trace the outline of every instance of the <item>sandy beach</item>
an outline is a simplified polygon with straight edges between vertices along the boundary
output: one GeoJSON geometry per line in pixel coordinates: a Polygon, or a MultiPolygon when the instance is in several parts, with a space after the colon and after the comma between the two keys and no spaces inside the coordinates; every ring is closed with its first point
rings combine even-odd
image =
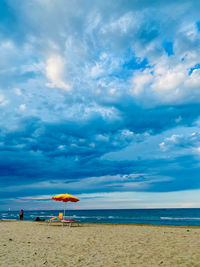
{"type": "Polygon", "coordinates": [[[48,226],[43,222],[34,222],[24,221],[8,222],[0,221],[0,266],[76,266],[93,266],[170,266],[200,266],[200,228],[194,227],[169,227],[130,225],[83,224],[79,227],[62,227],[59,223],[48,226]]]}

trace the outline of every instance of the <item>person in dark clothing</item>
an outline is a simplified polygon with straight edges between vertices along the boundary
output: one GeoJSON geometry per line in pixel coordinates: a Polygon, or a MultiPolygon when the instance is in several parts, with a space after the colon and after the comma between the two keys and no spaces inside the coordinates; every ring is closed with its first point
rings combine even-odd
{"type": "Polygon", "coordinates": [[[45,221],[45,219],[40,219],[38,216],[37,218],[36,216],[35,221],[45,221]]]}
{"type": "Polygon", "coordinates": [[[23,220],[23,212],[24,214],[23,209],[21,209],[21,211],[19,213],[19,220],[23,220]]]}

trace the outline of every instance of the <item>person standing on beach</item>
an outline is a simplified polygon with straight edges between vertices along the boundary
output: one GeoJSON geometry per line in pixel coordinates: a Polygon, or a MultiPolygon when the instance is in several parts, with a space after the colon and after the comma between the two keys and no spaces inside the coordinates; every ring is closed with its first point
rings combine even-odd
{"type": "Polygon", "coordinates": [[[19,213],[19,220],[23,220],[23,212],[24,214],[23,209],[21,209],[21,211],[19,213]]]}

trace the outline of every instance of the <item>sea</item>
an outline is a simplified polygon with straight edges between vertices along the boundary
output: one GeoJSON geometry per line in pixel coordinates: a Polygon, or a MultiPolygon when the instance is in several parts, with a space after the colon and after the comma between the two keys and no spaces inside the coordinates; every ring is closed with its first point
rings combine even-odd
{"type": "MultiPolygon", "coordinates": [[[[79,221],[85,223],[89,222],[94,223],[105,223],[128,224],[141,224],[164,225],[168,225],[191,226],[200,226],[200,209],[198,208],[193,209],[189,208],[182,209],[177,209],[105,209],[99,210],[67,210],[65,214],[67,218],[71,218],[79,221]]],[[[58,216],[59,212],[63,212],[63,210],[24,210],[24,220],[34,221],[37,216],[42,220],[47,220],[55,216],[58,216]]],[[[8,211],[0,211],[0,220],[19,220],[19,211],[14,211],[10,210],[8,211]]]]}

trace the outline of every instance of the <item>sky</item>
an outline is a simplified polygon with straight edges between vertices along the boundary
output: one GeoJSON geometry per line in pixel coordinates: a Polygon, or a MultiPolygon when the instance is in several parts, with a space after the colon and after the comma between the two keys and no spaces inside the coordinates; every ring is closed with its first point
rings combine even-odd
{"type": "Polygon", "coordinates": [[[59,209],[62,205],[50,199],[53,195],[63,193],[73,194],[82,200],[77,203],[70,203],[71,209],[120,208],[200,208],[200,2],[193,0],[175,0],[171,1],[151,0],[100,0],[17,0],[0,0],[0,210],[16,209],[59,209]]]}

